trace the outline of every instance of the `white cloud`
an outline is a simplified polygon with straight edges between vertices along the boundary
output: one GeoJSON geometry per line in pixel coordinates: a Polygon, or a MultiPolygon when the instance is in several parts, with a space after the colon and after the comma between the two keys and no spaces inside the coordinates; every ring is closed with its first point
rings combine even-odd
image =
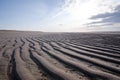
{"type": "Polygon", "coordinates": [[[63,26],[57,26],[56,29],[59,28],[63,27],[61,28],[65,29],[62,31],[68,30],[73,31],[73,29],[78,28],[80,28],[81,26],[81,28],[86,30],[85,27],[86,29],[85,25],[82,25],[90,22],[92,21],[89,18],[94,15],[96,15],[102,13],[108,12],[112,12],[115,6],[117,6],[120,2],[116,0],[65,0],[64,3],[65,4],[61,6],[60,11],[59,11],[52,16],[50,20],[48,25],[46,26],[51,25],[63,24],[63,26]]]}

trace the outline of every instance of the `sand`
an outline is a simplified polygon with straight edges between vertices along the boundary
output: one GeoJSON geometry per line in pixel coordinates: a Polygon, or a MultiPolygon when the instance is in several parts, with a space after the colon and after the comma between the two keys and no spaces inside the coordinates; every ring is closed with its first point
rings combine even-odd
{"type": "Polygon", "coordinates": [[[1,30],[0,33],[0,80],[120,80],[120,33],[109,32],[99,33],[52,33],[44,32],[24,31],[19,31],[1,30]]]}

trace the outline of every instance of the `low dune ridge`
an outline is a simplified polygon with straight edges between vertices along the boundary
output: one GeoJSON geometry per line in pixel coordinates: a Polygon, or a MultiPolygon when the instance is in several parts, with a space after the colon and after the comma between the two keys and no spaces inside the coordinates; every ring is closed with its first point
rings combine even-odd
{"type": "Polygon", "coordinates": [[[30,31],[25,31],[5,30],[0,30],[0,80],[120,80],[120,32],[105,32],[99,33],[101,32],[77,33],[79,32],[73,33],[58,33],[56,32],[52,33],[48,32],[30,31]]]}

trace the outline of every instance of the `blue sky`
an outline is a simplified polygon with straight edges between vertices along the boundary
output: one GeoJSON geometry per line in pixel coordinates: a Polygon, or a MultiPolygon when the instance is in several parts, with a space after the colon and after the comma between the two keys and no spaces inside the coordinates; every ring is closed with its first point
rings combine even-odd
{"type": "Polygon", "coordinates": [[[118,0],[0,0],[0,29],[17,30],[27,30],[53,32],[75,32],[94,31],[120,31],[120,1],[118,0]]]}

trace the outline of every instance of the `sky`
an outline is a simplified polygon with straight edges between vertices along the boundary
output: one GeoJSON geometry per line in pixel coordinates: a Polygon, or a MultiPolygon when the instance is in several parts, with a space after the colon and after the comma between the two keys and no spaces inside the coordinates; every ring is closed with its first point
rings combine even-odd
{"type": "Polygon", "coordinates": [[[120,0],[0,0],[0,30],[28,30],[35,31],[54,32],[78,32],[105,31],[120,31],[120,0]]]}

